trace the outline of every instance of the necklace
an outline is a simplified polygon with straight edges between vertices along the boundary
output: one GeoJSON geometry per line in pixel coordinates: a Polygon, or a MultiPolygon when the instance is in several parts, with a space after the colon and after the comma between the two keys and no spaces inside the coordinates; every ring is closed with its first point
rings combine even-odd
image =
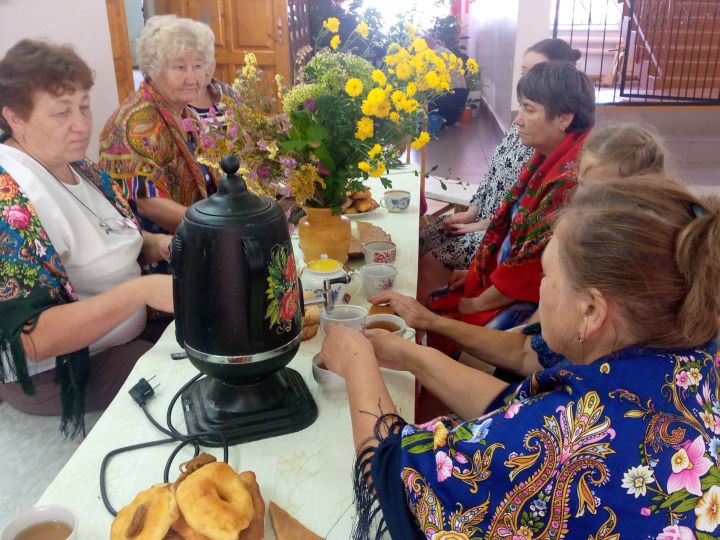
{"type": "MultiPolygon", "coordinates": [[[[108,218],[102,218],[91,208],[84,202],[62,181],[58,178],[39,160],[35,158],[28,153],[20,142],[13,138],[18,146],[23,150],[25,154],[32,158],[54,179],[80,204],[97,219],[98,225],[107,234],[120,232],[128,230],[138,230],[137,224],[131,219],[123,216],[108,218]]],[[[80,183],[89,184],[100,194],[103,199],[107,200],[102,191],[94,184],[79,174],[76,174],[74,170],[68,165],[73,175],[80,178],[80,183]]]]}

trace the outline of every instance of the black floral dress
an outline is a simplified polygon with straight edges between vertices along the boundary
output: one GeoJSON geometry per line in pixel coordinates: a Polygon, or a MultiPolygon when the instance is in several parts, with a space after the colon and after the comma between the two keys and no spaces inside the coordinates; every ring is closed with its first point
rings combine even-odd
{"type": "MultiPolygon", "coordinates": [[[[506,193],[517,179],[522,168],[535,151],[520,142],[516,124],[513,123],[503,139],[496,148],[489,167],[469,205],[479,207],[478,222],[491,217],[499,207],[506,193]]],[[[430,252],[450,270],[463,270],[469,267],[477,248],[483,237],[485,231],[479,231],[457,236],[448,233],[442,226],[446,216],[420,230],[420,250],[422,254],[430,252]]]]}

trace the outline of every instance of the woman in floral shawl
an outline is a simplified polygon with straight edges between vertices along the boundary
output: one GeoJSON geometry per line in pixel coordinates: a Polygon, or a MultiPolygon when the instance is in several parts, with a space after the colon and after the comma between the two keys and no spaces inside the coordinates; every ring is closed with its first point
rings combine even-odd
{"type": "Polygon", "coordinates": [[[519,112],[515,120],[523,144],[534,148],[535,152],[493,217],[468,272],[454,272],[450,287],[456,291],[431,301],[429,307],[449,317],[484,326],[507,309],[506,317],[494,322],[493,327],[500,329],[512,327],[524,321],[535,311],[541,274],[540,257],[551,236],[550,216],[566,203],[568,193],[576,184],[579,155],[588,132],[594,121],[594,88],[588,77],[568,62],[552,61],[537,64],[526,73],[518,83],[519,112]]]}
{"type": "Polygon", "coordinates": [[[720,205],[716,199],[699,200],[678,184],[657,176],[599,184],[579,192],[555,224],[555,234],[544,253],[539,313],[544,338],[552,349],[561,353],[572,363],[536,373],[515,388],[438,353],[376,329],[365,336],[346,327],[329,328],[320,359],[346,380],[358,457],[356,487],[359,520],[356,538],[367,538],[371,530],[389,531],[391,538],[468,539],[606,538],[709,539],[720,533],[720,363],[716,357],[720,295],[720,205]],[[409,370],[453,408],[464,421],[439,418],[423,425],[408,424],[397,415],[378,366],[409,370]]]}
{"type": "Polygon", "coordinates": [[[104,408],[118,391],[138,357],[153,345],[139,337],[145,329],[146,305],[172,313],[172,284],[169,276],[140,276],[139,255],[149,262],[167,259],[170,236],[140,232],[132,212],[115,183],[84,157],[91,131],[89,91],[93,83],[91,69],[71,48],[24,39],[10,49],[0,63],[0,128],[5,134],[0,140],[0,399],[18,409],[33,414],[62,415],[61,428],[68,435],[82,431],[84,411],[104,408]]]}
{"type": "Polygon", "coordinates": [[[195,160],[194,152],[198,142],[196,131],[197,116],[187,105],[198,98],[200,89],[204,87],[207,67],[214,57],[214,42],[205,24],[187,19],[180,19],[173,15],[150,17],[137,43],[138,63],[145,77],[136,93],[130,96],[108,120],[100,136],[100,167],[108,171],[112,178],[120,180],[127,198],[140,219],[143,230],[173,233],[182,220],[187,206],[212,194],[216,188],[217,174],[195,160]]]}

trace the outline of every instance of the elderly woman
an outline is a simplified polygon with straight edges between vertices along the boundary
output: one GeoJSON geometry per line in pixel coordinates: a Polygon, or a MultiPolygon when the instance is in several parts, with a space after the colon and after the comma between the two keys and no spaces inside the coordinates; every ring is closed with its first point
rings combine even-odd
{"type": "Polygon", "coordinates": [[[720,427],[718,369],[715,357],[720,305],[720,210],[716,199],[700,201],[679,184],[656,176],[599,184],[580,191],[555,223],[555,234],[543,254],[544,273],[540,302],[542,333],[549,346],[572,363],[537,373],[513,388],[482,372],[464,366],[432,349],[423,348],[384,331],[368,331],[369,339],[348,327],[330,327],[321,352],[322,362],[345,378],[358,453],[357,483],[361,536],[365,538],[373,515],[382,516],[392,538],[638,538],[695,538],[695,530],[712,537],[720,523],[720,491],[717,467],[720,427]],[[377,364],[394,369],[408,369],[445,399],[465,421],[459,424],[443,417],[416,427],[397,417],[377,364]],[[388,414],[377,419],[366,410],[388,414]]]}
{"type": "MultiPolygon", "coordinates": [[[[369,299],[375,304],[390,304],[394,312],[403,317],[412,328],[443,336],[469,354],[460,358],[465,364],[485,369],[489,364],[503,371],[526,377],[543,368],[553,367],[565,359],[550,349],[542,338],[539,323],[528,325],[519,332],[508,332],[477,326],[446,318],[432,312],[413,298],[389,291],[369,299]]],[[[630,178],[646,174],[663,174],[665,159],[663,144],[649,128],[633,124],[610,125],[598,126],[593,129],[584,146],[579,166],[578,190],[613,179],[630,178]]]]}
{"type": "MultiPolygon", "coordinates": [[[[520,110],[515,120],[522,143],[534,148],[535,152],[493,217],[469,269],[457,282],[457,287],[463,286],[462,292],[452,292],[429,303],[431,309],[442,312],[445,316],[484,326],[492,321],[491,327],[501,329],[513,327],[527,319],[536,310],[541,274],[540,257],[551,236],[550,219],[553,213],[566,203],[567,195],[576,185],[579,156],[585,139],[594,122],[594,87],[588,77],[568,62],[552,61],[537,64],[522,77],[517,87],[520,110]]],[[[436,339],[432,346],[447,347],[442,340],[436,339]]]]}
{"type": "Polygon", "coordinates": [[[194,151],[198,143],[195,128],[197,117],[187,105],[198,98],[199,92],[205,85],[206,71],[214,56],[214,41],[206,26],[199,22],[168,15],[149,18],[137,44],[137,60],[145,78],[136,93],[128,98],[108,120],[100,137],[100,166],[109,172],[110,176],[122,182],[127,197],[140,219],[143,229],[173,233],[182,220],[187,206],[212,194],[216,187],[216,173],[195,160],[194,151]]]}
{"type": "Polygon", "coordinates": [[[36,414],[62,414],[62,430],[72,434],[81,429],[83,411],[104,408],[118,391],[135,362],[152,344],[138,339],[145,327],[147,306],[172,313],[172,286],[170,276],[140,276],[139,255],[149,262],[168,258],[169,236],[141,232],[125,199],[110,178],[84,157],[91,131],[89,91],[93,83],[92,71],[71,48],[25,39],[10,49],[0,63],[0,127],[4,133],[0,147],[0,312],[0,399],[23,411],[36,414]]]}
{"type": "MultiPolygon", "coordinates": [[[[438,220],[424,227],[420,233],[420,250],[423,255],[420,264],[418,299],[424,302],[429,292],[447,283],[453,270],[463,271],[468,268],[493,214],[499,208],[506,193],[517,179],[525,163],[532,157],[534,150],[520,142],[517,126],[514,122],[493,153],[487,172],[482,179],[468,209],[438,220]]],[[[521,71],[523,75],[537,63],[558,60],[576,62],[582,54],[561,39],[545,39],[535,44],[526,51],[523,57],[521,71]]]]}

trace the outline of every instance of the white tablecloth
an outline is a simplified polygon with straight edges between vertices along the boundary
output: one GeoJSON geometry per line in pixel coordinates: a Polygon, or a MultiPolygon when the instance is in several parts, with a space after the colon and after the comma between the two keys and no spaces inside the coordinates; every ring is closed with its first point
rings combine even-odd
{"type": "MultiPolygon", "coordinates": [[[[301,345],[299,352],[289,365],[303,376],[318,406],[319,416],[313,425],[296,433],[230,447],[229,462],[237,471],[250,470],[255,472],[266,503],[273,500],[322,537],[344,539],[349,537],[354,518],[352,479],[354,453],[349,412],[345,392],[329,394],[314,381],[311,370],[311,359],[320,349],[321,339],[319,335],[301,345]]],[[[112,518],[102,503],[99,487],[99,466],[106,453],[118,447],[165,438],[147,420],[141,410],[129,396],[127,391],[141,378],[155,377],[151,384],[159,384],[155,396],[148,404],[149,411],[163,424],[168,402],[181,386],[197,372],[187,360],[173,361],[168,355],[181,350],[174,337],[174,325],[171,325],[157,344],[140,359],[123,387],[82,444],[39,500],[38,505],[54,503],[70,506],[78,513],[80,521],[79,539],[97,540],[108,538],[112,518]]],[[[384,229],[398,245],[397,267],[400,273],[393,289],[412,296],[416,293],[419,202],[419,179],[408,166],[391,175],[393,188],[411,191],[412,198],[409,210],[400,214],[392,214],[381,208],[362,218],[371,221],[384,229]]],[[[111,502],[117,510],[132,500],[137,492],[162,481],[163,469],[173,445],[164,445],[123,454],[115,458],[108,469],[107,490],[111,502]]],[[[410,421],[414,415],[414,379],[410,374],[384,371],[384,377],[401,414],[410,421]]],[[[184,431],[186,425],[177,406],[174,425],[184,431]]],[[[191,450],[185,449],[175,461],[176,466],[191,457],[191,450]]],[[[379,200],[384,192],[378,180],[377,186],[370,184],[375,198],[379,200]]],[[[352,303],[367,306],[363,291],[353,298],[352,303]]],[[[275,538],[266,517],[266,538],[275,538]]],[[[204,449],[221,458],[221,449],[204,449]]],[[[170,476],[174,479],[177,469],[175,465],[170,476]]]]}

